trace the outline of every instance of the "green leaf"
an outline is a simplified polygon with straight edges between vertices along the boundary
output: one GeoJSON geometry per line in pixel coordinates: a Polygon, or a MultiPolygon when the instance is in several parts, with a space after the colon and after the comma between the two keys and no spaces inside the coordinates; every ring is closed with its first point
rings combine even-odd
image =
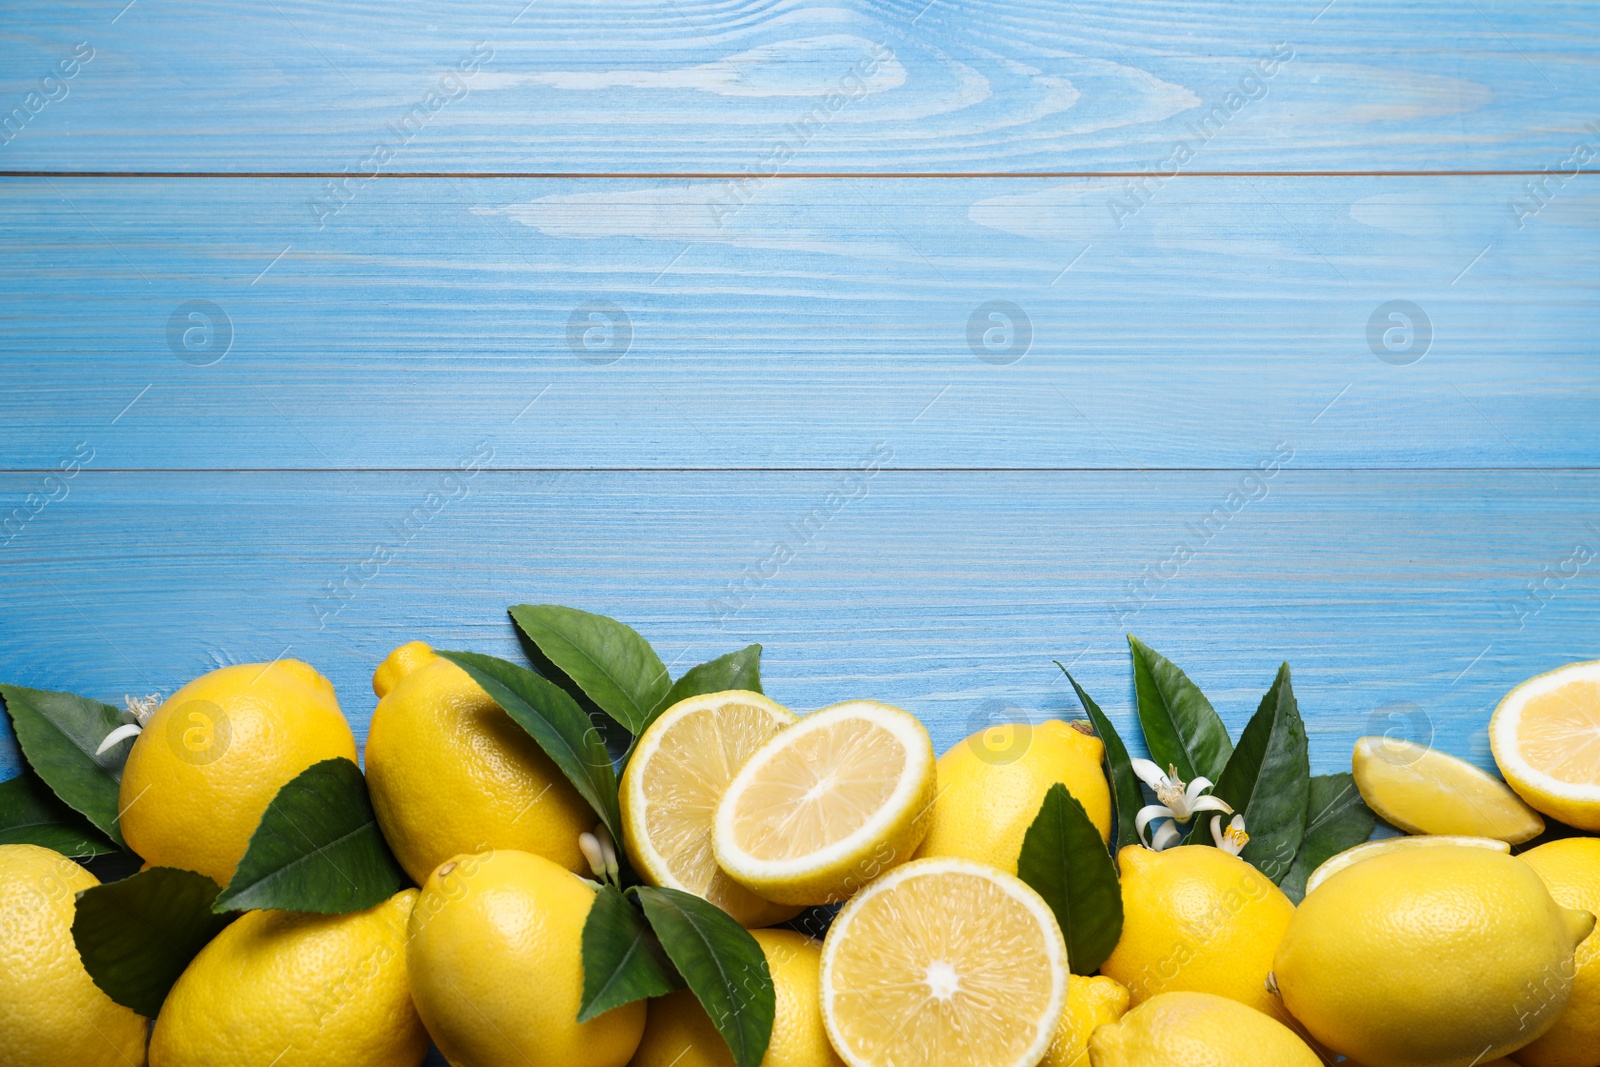
{"type": "Polygon", "coordinates": [[[1140,844],[1136,823],[1137,814],[1144,805],[1144,797],[1125,746],[1109,719],[1058,660],[1057,665],[1066,674],[1091,722],[1105,747],[1105,757],[1116,814],[1116,849],[1140,844]]]}
{"type": "Polygon", "coordinates": [[[736,1067],[758,1067],[766,1053],[775,1015],[775,991],[763,952],[751,934],[721,909],[690,893],[659,887],[637,887],[631,891],[641,903],[646,917],[672,963],[701,1003],[729,1047],[736,1067]]]}
{"type": "Polygon", "coordinates": [[[119,847],[124,845],[118,824],[121,771],[134,740],[130,737],[97,757],[95,751],[110,732],[123,724],[122,713],[113,707],[75,695],[0,685],[20,746],[32,769],[63,802],[83,815],[119,847]]]}
{"type": "Polygon", "coordinates": [[[83,858],[117,852],[117,847],[99,832],[81,815],[61,802],[35,774],[25,772],[19,776],[0,783],[0,844],[33,844],[52,849],[72,858],[83,858]]]}
{"type": "Polygon", "coordinates": [[[623,841],[616,774],[602,739],[578,703],[559,686],[518,665],[490,656],[466,652],[438,651],[439,655],[459,665],[537,742],[599,816],[616,841],[623,841]]]}
{"type": "Polygon", "coordinates": [[[538,663],[542,671],[553,665],[559,681],[568,682],[632,734],[639,734],[672,685],[668,670],[646,640],[633,629],[613,619],[575,609],[553,605],[519,605],[509,609],[514,621],[548,663],[538,663]]]}
{"type": "MultiPolygon", "coordinates": [[[[1305,835],[1310,772],[1306,732],[1292,689],[1289,666],[1282,664],[1273,684],[1242,733],[1239,744],[1212,791],[1243,816],[1250,840],[1240,855],[1277,883],[1288,871],[1305,835]]],[[[1191,836],[1202,843],[1208,839],[1211,820],[1224,816],[1206,812],[1197,817],[1191,836]]]]}
{"type": "Polygon", "coordinates": [[[219,889],[213,881],[194,872],[166,867],[152,867],[119,881],[79,892],[72,930],[78,953],[93,981],[113,1000],[151,1019],[156,1017],[169,990],[199,951],[236,917],[211,912],[219,889]]]}
{"type": "Polygon", "coordinates": [[[1350,773],[1339,773],[1313,777],[1310,781],[1307,825],[1303,841],[1292,865],[1279,886],[1297,904],[1303,899],[1308,879],[1318,866],[1335,855],[1368,840],[1377,824],[1377,818],[1362,799],[1350,773]]]}
{"type": "Polygon", "coordinates": [[[1060,782],[1050,787],[1037,815],[1025,835],[1018,863],[1018,876],[1039,893],[1050,906],[1067,941],[1070,970],[1077,975],[1092,975],[1115,948],[1122,930],[1124,916],[1118,876],[1111,857],[1085,810],[1060,782]]]}
{"type": "Polygon", "coordinates": [[[586,919],[582,935],[584,985],[578,1020],[583,1023],[609,1010],[641,999],[662,996],[684,985],[642,914],[614,886],[606,885],[600,889],[586,919]]]}
{"type": "MultiPolygon", "coordinates": [[[[759,670],[761,645],[755,644],[693,667],[674,683],[671,688],[652,711],[641,729],[640,734],[665,711],[680,701],[695,696],[732,690],[743,690],[762,693],[759,670]]],[[[635,737],[634,744],[629,745],[623,761],[625,765],[637,742],[635,737]]]]}
{"type": "Polygon", "coordinates": [[[1129,634],[1139,718],[1152,759],[1165,771],[1174,765],[1185,783],[1202,776],[1215,781],[1224,769],[1233,750],[1225,726],[1202,691],[1174,664],[1129,634]]]}
{"type": "Polygon", "coordinates": [[[265,811],[229,884],[217,899],[213,910],[277,910],[338,914],[364,910],[383,902],[409,883],[380,832],[360,767],[346,758],[332,758],[312,765],[279,789],[265,811]]]}

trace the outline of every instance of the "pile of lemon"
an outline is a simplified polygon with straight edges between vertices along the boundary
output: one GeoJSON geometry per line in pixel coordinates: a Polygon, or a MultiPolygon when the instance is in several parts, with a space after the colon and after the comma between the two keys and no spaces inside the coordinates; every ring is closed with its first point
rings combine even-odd
{"type": "MultiPolygon", "coordinates": [[[[776,987],[776,1016],[763,1067],[1312,1067],[1344,1057],[1369,1067],[1484,1067],[1506,1055],[1525,1067],[1600,1067],[1600,938],[1589,936],[1600,908],[1600,839],[1578,835],[1508,855],[1545,829],[1539,811],[1585,830],[1600,830],[1600,664],[1581,664],[1525,683],[1504,700],[1490,729],[1495,753],[1514,790],[1461,762],[1385,739],[1363,739],[1353,768],[1367,803],[1411,836],[1366,844],[1323,863],[1298,909],[1260,870],[1212,846],[1121,849],[1122,937],[1095,976],[1073,975],[1056,913],[1016,872],[1023,838],[1050,787],[1063,783],[1109,843],[1113,812],[1101,742],[1084,726],[1057,722],[986,729],[937,758],[927,731],[911,714],[876,701],[854,700],[799,717],[757,692],[733,691],[691,697],[664,711],[639,738],[619,786],[626,856],[642,881],[704,896],[754,931],[776,987]],[[820,942],[793,928],[805,907],[841,904],[820,942]]],[[[415,1067],[432,1041],[455,1067],[727,1067],[734,1061],[714,1022],[688,990],[621,1006],[582,1023],[584,924],[595,897],[595,814],[544,753],[462,669],[416,641],[395,650],[378,669],[365,769],[377,819],[399,862],[418,885],[367,911],[340,916],[250,911],[207,944],[173,987],[153,1025],[100,992],[79,962],[71,932],[74,896],[96,880],[65,857],[34,845],[0,845],[0,1067],[214,1067],[415,1067]]],[[[148,863],[196,870],[226,885],[275,791],[315,761],[357,754],[330,684],[303,662],[215,670],[167,699],[135,742],[120,783],[123,836],[148,863]],[[228,750],[212,762],[187,759],[167,741],[174,709],[198,698],[217,704],[231,726],[228,750]]]]}

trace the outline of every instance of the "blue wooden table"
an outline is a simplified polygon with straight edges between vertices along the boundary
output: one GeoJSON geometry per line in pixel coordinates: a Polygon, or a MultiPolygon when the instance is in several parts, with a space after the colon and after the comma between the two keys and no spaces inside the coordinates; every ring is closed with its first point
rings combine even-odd
{"type": "MultiPolygon", "coordinates": [[[[1533,672],[1600,654],[1600,432],[1600,179],[1600,7],[1588,2],[1313,0],[1270,5],[1063,0],[491,0],[478,3],[9,1],[0,30],[0,679],[107,698],[163,691],[218,665],[299,656],[331,677],[360,738],[374,704],[369,675],[388,649],[410,639],[516,656],[506,604],[560,602],[624,618],[678,668],[759,640],[768,692],[801,711],[854,695],[885,699],[921,714],[941,747],[995,719],[1077,714],[1059,658],[1124,726],[1131,722],[1130,630],[1186,667],[1237,731],[1283,658],[1292,663],[1317,771],[1346,768],[1357,735],[1400,730],[1491,767],[1484,724],[1500,695],[1533,672]]],[[[19,769],[9,736],[0,737],[0,778],[19,769]]]]}

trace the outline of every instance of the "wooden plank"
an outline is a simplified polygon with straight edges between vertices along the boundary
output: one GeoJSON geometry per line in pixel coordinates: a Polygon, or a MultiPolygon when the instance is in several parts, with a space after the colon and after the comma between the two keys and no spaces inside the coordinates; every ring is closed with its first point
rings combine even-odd
{"type": "Polygon", "coordinates": [[[475,440],[492,435],[505,467],[848,467],[878,440],[892,439],[904,467],[1250,467],[1287,439],[1297,467],[1445,466],[1592,467],[1600,453],[1593,425],[1600,375],[1593,353],[1600,247],[1593,239],[1600,180],[1553,185],[1536,215],[1518,177],[1432,178],[1192,179],[1165,184],[1135,205],[1121,181],[815,181],[768,184],[744,206],[721,213],[719,182],[452,179],[384,183],[365,189],[319,229],[307,205],[324,187],[313,180],[37,179],[0,183],[0,383],[6,468],[48,469],[87,446],[97,468],[434,468],[451,466],[475,440]],[[1432,337],[1389,323],[1382,310],[1398,299],[1421,307],[1432,337]],[[1032,339],[994,319],[984,310],[997,300],[1021,309],[1032,339]]]}
{"type": "Polygon", "coordinates": [[[486,4],[281,1],[264,5],[73,0],[10,10],[0,50],[0,114],[11,113],[0,169],[118,171],[415,171],[553,173],[1137,171],[1167,161],[1180,140],[1194,149],[1184,169],[1242,171],[1534,169],[1557,167],[1600,115],[1593,69],[1600,43],[1600,10],[1588,2],[1301,1],[1268,7],[1204,0],[1131,6],[1111,0],[894,0],[780,3],[764,0],[500,0],[486,4]]]}
{"type": "MultiPolygon", "coordinates": [[[[1123,633],[1132,631],[1188,668],[1237,731],[1284,659],[1291,661],[1319,772],[1346,767],[1354,738],[1393,727],[1489,766],[1484,727],[1494,703],[1517,681],[1564,662],[1595,657],[1596,565],[1572,562],[1575,544],[1600,552],[1600,475],[1593,472],[1316,472],[1286,468],[1252,481],[1236,472],[799,473],[522,473],[497,470],[498,453],[477,474],[455,480],[436,473],[99,473],[87,469],[1,549],[0,614],[6,619],[0,678],[27,686],[68,689],[120,703],[123,694],[166,692],[216,665],[301,656],[330,676],[359,735],[374,705],[369,674],[391,647],[414,638],[517,657],[505,606],[522,601],[568,603],[621,617],[638,626],[676,670],[753,641],[764,644],[763,675],[773,697],[802,710],[865,695],[901,704],[925,718],[942,750],[993,716],[1077,714],[1053,659],[1063,659],[1122,726],[1131,725],[1131,684],[1123,633]],[[1173,562],[1180,542],[1193,558],[1173,562]]],[[[41,488],[39,476],[2,476],[0,497],[8,509],[41,488]]]]}

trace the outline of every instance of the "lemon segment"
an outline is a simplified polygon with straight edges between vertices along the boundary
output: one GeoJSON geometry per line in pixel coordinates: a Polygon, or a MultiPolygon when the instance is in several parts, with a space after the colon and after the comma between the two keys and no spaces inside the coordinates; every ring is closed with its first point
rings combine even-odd
{"type": "Polygon", "coordinates": [[[660,715],[641,736],[620,783],[625,848],[637,872],[651,884],[691,892],[720,907],[745,926],[760,927],[787,920],[799,909],[764,900],[729,877],[718,865],[711,842],[716,806],[739,768],[758,747],[799,719],[792,712],[759,693],[735,690],[691,697],[675,704],[660,715]]]}
{"type": "Polygon", "coordinates": [[[1405,740],[1377,736],[1360,738],[1354,746],[1352,763],[1354,780],[1365,803],[1382,818],[1407,833],[1495,838],[1516,845],[1544,832],[1544,820],[1506,785],[1465,761],[1405,740]]]}
{"type": "Polygon", "coordinates": [[[1042,898],[1017,878],[993,868],[954,858],[931,858],[902,865],[871,884],[844,907],[829,930],[823,946],[821,988],[823,1018],[833,1047],[850,1067],[1033,1067],[1045,1056],[1060,1023],[1068,985],[1066,945],[1055,918],[1042,898]]]}
{"type": "Polygon", "coordinates": [[[910,858],[927,833],[935,792],[935,761],[931,740],[923,724],[901,708],[860,699],[820,710],[777,734],[752,754],[727,788],[714,814],[713,846],[718,864],[739,883],[765,899],[798,906],[842,901],[883,872],[910,858]]]}
{"type": "Polygon", "coordinates": [[[1496,761],[1511,787],[1534,808],[1573,826],[1590,831],[1600,831],[1600,660],[1572,664],[1532,678],[1513,689],[1499,704],[1490,722],[1490,742],[1496,761]]]}
{"type": "Polygon", "coordinates": [[[1308,879],[1305,892],[1309,894],[1334,874],[1362,861],[1392,852],[1421,847],[1477,847],[1509,855],[1511,846],[1506,842],[1491,838],[1442,835],[1419,835],[1396,837],[1367,842],[1335,855],[1316,868],[1308,879]]]}

